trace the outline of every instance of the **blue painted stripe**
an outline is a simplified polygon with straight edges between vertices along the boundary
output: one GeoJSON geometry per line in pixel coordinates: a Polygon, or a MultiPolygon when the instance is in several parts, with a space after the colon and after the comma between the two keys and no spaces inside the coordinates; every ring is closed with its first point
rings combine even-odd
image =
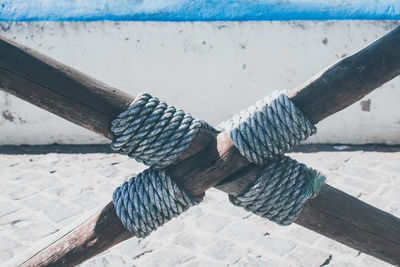
{"type": "Polygon", "coordinates": [[[0,0],[0,20],[7,21],[54,20],[144,20],[171,21],[196,21],[227,20],[332,20],[355,19],[400,19],[400,0],[296,0],[185,0],[0,0]]]}

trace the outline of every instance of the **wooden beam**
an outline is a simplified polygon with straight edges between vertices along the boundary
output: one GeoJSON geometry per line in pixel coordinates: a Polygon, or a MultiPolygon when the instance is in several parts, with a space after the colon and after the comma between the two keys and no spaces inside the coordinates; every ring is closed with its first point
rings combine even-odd
{"type": "MultiPolygon", "coordinates": [[[[292,91],[289,95],[299,108],[304,111],[314,123],[352,104],[382,84],[400,74],[400,27],[396,29],[354,55],[337,63],[304,85],[292,91]]],[[[344,196],[343,192],[325,187],[320,196],[310,201],[299,217],[298,223],[338,241],[388,262],[399,264],[400,249],[398,236],[381,238],[373,234],[369,235],[368,246],[361,247],[359,235],[363,235],[367,232],[362,230],[346,231],[347,238],[343,238],[340,227],[344,224],[339,223],[344,217],[356,227],[362,222],[370,227],[368,220],[373,220],[373,226],[382,229],[389,228],[399,232],[399,220],[365,204],[350,196],[344,198],[351,211],[337,217],[331,216],[329,220],[322,216],[315,216],[324,212],[332,215],[342,208],[341,203],[330,200],[340,199],[344,196]],[[396,255],[376,252],[375,242],[380,244],[380,251],[394,251],[396,255]],[[309,203],[327,199],[318,206],[309,203]],[[366,212],[365,216],[358,216],[357,209],[366,212]]],[[[177,182],[192,195],[197,195],[227,179],[219,188],[234,195],[244,191],[254,180],[255,169],[238,151],[225,131],[218,135],[216,139],[212,136],[204,137],[208,142],[197,142],[198,153],[188,154],[185,159],[169,167],[169,171],[177,182]]],[[[101,120],[96,114],[118,113],[116,109],[100,112],[101,101],[117,100],[119,108],[125,107],[133,98],[122,96],[120,91],[114,91],[119,96],[96,98],[94,104],[90,101],[81,103],[82,97],[74,94],[72,87],[61,90],[53,89],[60,85],[56,82],[47,84],[45,75],[37,83],[36,76],[24,73],[32,71],[23,67],[19,61],[30,62],[32,68],[57,68],[48,72],[57,75],[62,79],[69,78],[73,80],[81,77],[78,72],[69,70],[64,74],[60,65],[26,48],[18,47],[3,39],[0,46],[1,55],[6,54],[7,61],[0,58],[0,69],[6,72],[0,76],[1,86],[9,92],[35,104],[45,105],[48,110],[72,121],[80,121],[71,119],[67,113],[58,111],[66,107],[48,106],[39,100],[43,97],[37,94],[35,101],[31,100],[31,94],[26,92],[28,87],[23,83],[32,82],[45,90],[56,91],[61,98],[65,98],[65,103],[76,102],[80,105],[95,110],[90,121],[101,120]],[[8,73],[15,74],[18,78],[8,84],[8,73]],[[31,59],[25,61],[24,56],[31,59]]],[[[24,265],[29,266],[47,266],[60,263],[71,264],[64,258],[73,256],[75,264],[83,261],[127,237],[119,222],[115,215],[103,216],[101,212],[97,217],[84,223],[81,228],[92,234],[86,234],[76,230],[29,259],[24,265]],[[47,255],[62,245],[67,245],[66,249],[49,260],[47,255]],[[82,234],[82,239],[75,247],[68,242],[69,238],[82,234]],[[97,229],[96,226],[105,222],[113,227],[97,229]],[[110,238],[108,246],[100,242],[104,236],[110,238]]],[[[79,124],[85,127],[100,132],[105,136],[110,137],[105,128],[88,126],[86,122],[79,124]]],[[[95,88],[94,94],[108,90],[105,85],[95,88]]],[[[84,82],[77,86],[89,84],[84,82]]]]}
{"type": "Polygon", "coordinates": [[[400,267],[400,219],[386,212],[382,211],[328,185],[323,186],[321,194],[307,202],[296,222],[298,224],[319,233],[359,251],[400,267]]]}
{"type": "MultiPolygon", "coordinates": [[[[299,215],[295,223],[313,231],[317,232],[339,242],[366,254],[370,255],[394,265],[400,266],[400,219],[390,214],[365,203],[364,202],[333,187],[326,184],[324,184],[318,196],[307,201],[303,209],[299,215]]],[[[240,194],[245,186],[254,181],[257,176],[257,169],[251,166],[243,169],[222,183],[216,186],[219,189],[226,192],[234,192],[235,195],[240,194]]]]}
{"type": "Polygon", "coordinates": [[[400,27],[398,27],[373,43],[356,53],[343,59],[317,74],[311,79],[290,92],[289,95],[296,104],[310,119],[315,124],[327,117],[347,107],[356,102],[377,88],[400,74],[400,27]]]}
{"type": "MultiPolygon", "coordinates": [[[[120,90],[107,85],[91,77],[31,49],[0,36],[0,88],[4,91],[57,115],[76,124],[110,139],[114,139],[110,127],[110,123],[117,115],[127,109],[135,98],[120,90]]],[[[177,161],[181,160],[201,150],[203,145],[209,143],[209,137],[203,133],[193,143],[177,161]]]]}
{"type": "Polygon", "coordinates": [[[76,124],[102,135],[108,138],[112,139],[112,134],[109,127],[111,120],[128,107],[134,98],[123,92],[117,89],[104,84],[80,72],[22,45],[18,44],[1,36],[0,41],[0,87],[5,91],[35,105],[53,113],[76,124]]]}
{"type": "Polygon", "coordinates": [[[117,217],[113,203],[110,203],[92,217],[70,232],[66,233],[60,240],[50,245],[38,253],[36,257],[31,259],[23,264],[21,266],[73,266],[77,265],[83,261],[83,259],[88,259],[107,249],[131,237],[130,233],[126,231],[122,224],[119,220],[115,220],[117,217]]]}

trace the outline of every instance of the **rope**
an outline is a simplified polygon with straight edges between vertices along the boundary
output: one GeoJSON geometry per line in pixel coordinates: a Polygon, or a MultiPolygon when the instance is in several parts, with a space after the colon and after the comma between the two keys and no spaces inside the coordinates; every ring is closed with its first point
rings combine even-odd
{"type": "MultiPolygon", "coordinates": [[[[135,236],[144,237],[169,220],[201,201],[203,197],[191,198],[177,186],[163,169],[175,161],[184,150],[189,146],[200,130],[217,131],[203,121],[197,120],[190,115],[147,94],[140,94],[129,108],[112,121],[111,129],[115,136],[112,146],[114,150],[127,155],[151,167],[114,190],[113,199],[117,214],[124,226],[135,236]]],[[[278,157],[302,140],[315,133],[316,129],[287,96],[282,94],[276,99],[266,98],[235,116],[222,126],[226,129],[230,129],[230,135],[241,154],[250,161],[263,166],[256,183],[243,195],[237,197],[229,196],[232,203],[283,225],[291,224],[296,218],[306,200],[317,194],[325,178],[315,171],[287,157],[283,157],[272,163],[264,164],[270,160],[278,157]]]]}
{"type": "Polygon", "coordinates": [[[115,136],[111,145],[112,149],[120,153],[136,159],[138,161],[154,168],[160,169],[164,168],[174,162],[184,150],[188,148],[192,141],[201,130],[216,131],[204,121],[194,119],[190,114],[186,113],[182,110],[169,105],[155,97],[148,94],[139,94],[135,99],[129,108],[120,114],[111,122],[111,129],[115,136]]]}
{"type": "Polygon", "coordinates": [[[289,225],[295,221],[303,206],[306,200],[317,195],[326,178],[316,171],[288,157],[284,156],[273,162],[269,162],[263,166],[256,181],[250,189],[245,193],[239,196],[235,197],[231,195],[229,197],[230,201],[236,206],[242,207],[246,210],[268,219],[282,225],[289,225]]]}
{"type": "Polygon", "coordinates": [[[285,94],[280,94],[278,98],[267,97],[239,113],[226,122],[220,125],[223,129],[228,130],[231,138],[242,155],[246,157],[251,162],[261,165],[289,150],[301,141],[316,133],[316,128],[285,94]]]}
{"type": "Polygon", "coordinates": [[[128,109],[120,114],[111,122],[111,129],[115,136],[111,145],[112,149],[135,159],[151,167],[136,176],[115,189],[113,196],[113,201],[117,214],[125,228],[138,237],[145,237],[163,224],[201,201],[204,195],[194,198],[189,197],[185,191],[180,189],[163,169],[174,162],[191,143],[200,131],[209,131],[216,134],[216,130],[203,121],[195,119],[190,115],[148,94],[139,94],[128,109]]]}
{"type": "Polygon", "coordinates": [[[226,122],[219,126],[228,130],[231,138],[242,155],[255,164],[262,165],[262,169],[256,181],[250,189],[239,197],[229,196],[231,202],[236,205],[270,220],[274,221],[281,225],[288,225],[295,221],[306,200],[316,195],[326,179],[314,170],[287,157],[282,157],[283,153],[289,150],[301,141],[316,133],[316,128],[285,94],[280,94],[276,99],[274,95],[265,98],[234,116],[226,122]]]}
{"type": "Polygon", "coordinates": [[[185,191],[180,189],[164,170],[156,170],[151,168],[144,171],[115,189],[113,196],[113,201],[117,214],[125,228],[131,232],[135,236],[144,238],[157,228],[161,226],[166,222],[182,213],[190,207],[199,203],[203,198],[204,194],[198,197],[194,198],[189,197],[185,191]]]}

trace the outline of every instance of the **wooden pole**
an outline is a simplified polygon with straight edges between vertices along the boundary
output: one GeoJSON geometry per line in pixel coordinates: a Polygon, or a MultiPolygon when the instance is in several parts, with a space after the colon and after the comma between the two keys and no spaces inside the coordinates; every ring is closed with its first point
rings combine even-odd
{"type": "MultiPolygon", "coordinates": [[[[90,78],[68,68],[22,46],[17,46],[6,40],[0,40],[0,85],[8,92],[42,107],[67,119],[110,138],[109,130],[104,125],[109,125],[110,120],[133,99],[116,90],[103,85],[97,86],[97,82],[91,85],[90,78]],[[83,102],[79,87],[86,93],[101,96],[94,101],[83,102]],[[90,120],[84,122],[85,115],[81,113],[88,109],[93,111],[90,115],[90,120]],[[77,105],[71,109],[54,103],[53,98],[66,105],[77,105]],[[118,107],[110,110],[100,110],[103,102],[107,106],[118,107]],[[64,88],[57,80],[75,85],[64,88]],[[32,85],[39,93],[27,92],[32,85]],[[47,80],[53,74],[59,78],[47,80]],[[23,64],[28,64],[30,68],[26,68],[23,64]],[[83,82],[74,82],[82,78],[83,82]],[[99,123],[97,120],[108,121],[99,123]],[[30,75],[31,71],[37,75],[30,75]]],[[[396,29],[354,55],[342,60],[314,78],[303,86],[291,91],[289,95],[299,108],[308,115],[312,122],[316,123],[355,102],[379,86],[400,74],[400,27],[396,29]]],[[[354,248],[393,264],[400,264],[400,237],[394,234],[388,236],[384,235],[386,229],[392,229],[394,233],[399,233],[399,219],[363,203],[356,199],[326,185],[320,196],[310,201],[300,215],[297,222],[302,225],[354,248]],[[344,231],[348,238],[343,238],[341,233],[344,222],[354,226],[369,225],[364,229],[353,227],[352,231],[344,231]],[[344,198],[347,206],[353,209],[335,215],[343,206],[332,200],[344,198]],[[359,236],[370,232],[366,246],[359,236]],[[363,211],[363,216],[359,216],[357,210],[363,211]],[[316,215],[325,213],[325,217],[316,215]],[[380,244],[378,248],[373,244],[380,244]]],[[[198,153],[188,153],[183,160],[169,167],[169,172],[176,181],[192,195],[197,195],[226,179],[218,188],[234,195],[244,191],[254,180],[255,169],[238,151],[225,131],[215,138],[209,136],[193,145],[198,153]]],[[[25,266],[46,266],[63,263],[67,265],[77,264],[129,237],[115,215],[111,210],[111,203],[96,217],[91,219],[69,234],[51,245],[24,263],[25,266]],[[68,240],[75,237],[81,241],[72,245],[68,240]],[[60,253],[56,253],[57,246],[64,248],[60,253]],[[96,227],[105,223],[111,227],[96,227]],[[109,240],[108,245],[100,241],[109,240]],[[76,259],[71,262],[66,259],[76,259]]]]}
{"type": "MultiPolygon", "coordinates": [[[[390,214],[365,203],[356,198],[328,185],[324,184],[318,196],[307,201],[303,209],[299,215],[295,223],[321,234],[357,250],[397,266],[400,266],[400,219],[390,214]]],[[[236,174],[226,181],[216,186],[220,190],[239,194],[244,190],[237,185],[239,184],[246,185],[257,177],[257,170],[253,167],[248,167],[236,174]]]]}

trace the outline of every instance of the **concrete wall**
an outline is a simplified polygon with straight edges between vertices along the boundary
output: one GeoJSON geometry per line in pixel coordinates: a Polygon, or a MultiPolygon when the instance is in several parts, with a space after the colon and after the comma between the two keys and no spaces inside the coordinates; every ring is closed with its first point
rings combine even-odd
{"type": "Polygon", "coordinates": [[[57,0],[36,0],[32,1],[22,0],[0,0],[0,20],[7,21],[70,20],[80,21],[95,20],[170,21],[223,21],[232,20],[236,21],[251,20],[331,20],[354,19],[400,19],[400,2],[396,0],[288,0],[260,0],[256,1],[240,0],[166,0],[159,1],[151,0],[57,0]]]}
{"type": "MultiPolygon", "coordinates": [[[[0,33],[109,84],[135,95],[139,92],[148,92],[215,125],[267,94],[275,90],[292,89],[328,65],[364,47],[399,24],[395,21],[346,21],[258,21],[236,22],[125,22],[107,21],[85,22],[0,22],[0,33]]],[[[349,108],[325,120],[318,125],[318,134],[308,142],[319,143],[400,143],[400,79],[396,78],[349,108]]],[[[0,144],[103,143],[107,140],[14,97],[0,92],[0,144]]]]}

